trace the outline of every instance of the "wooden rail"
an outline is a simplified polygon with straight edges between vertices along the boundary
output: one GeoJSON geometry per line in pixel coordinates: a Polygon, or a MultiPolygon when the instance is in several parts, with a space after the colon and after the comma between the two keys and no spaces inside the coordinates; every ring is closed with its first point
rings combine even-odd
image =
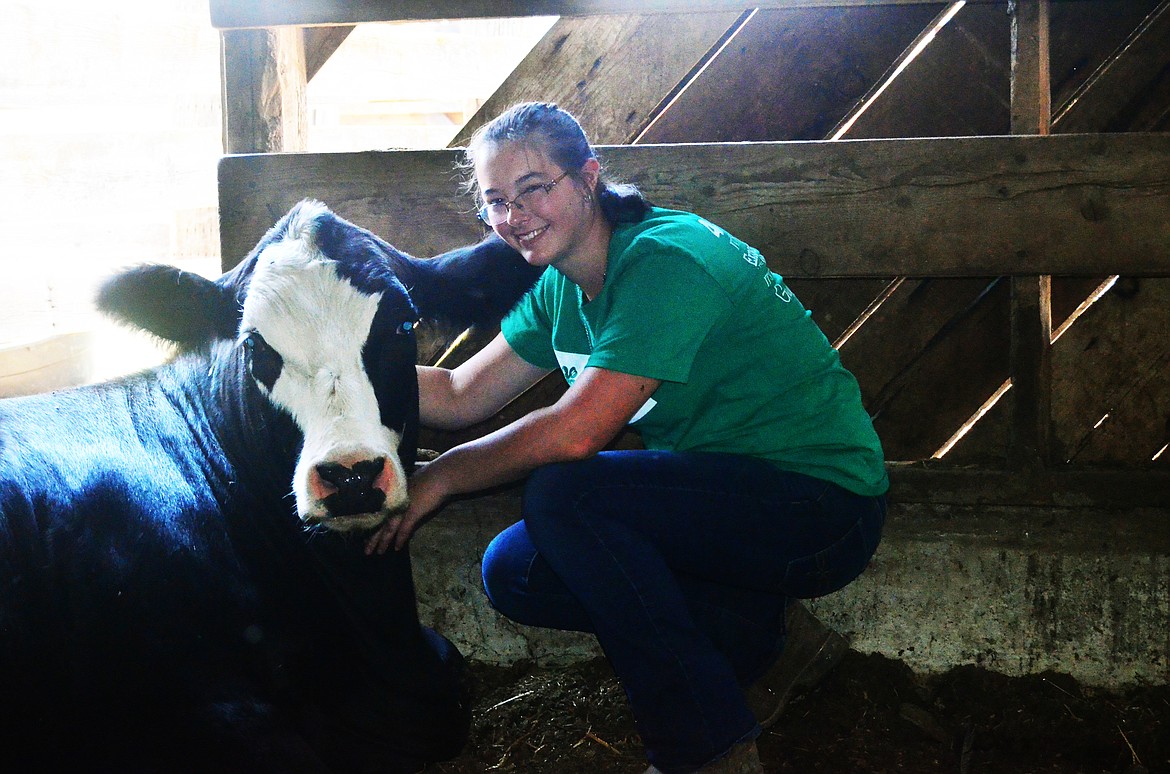
{"type": "MultiPolygon", "coordinates": [[[[1116,134],[628,146],[600,147],[603,162],[614,177],[637,184],[655,203],[694,210],[757,246],[777,271],[788,277],[945,277],[1054,274],[1088,275],[1170,276],[1170,134],[1116,134]]],[[[457,196],[456,150],[315,154],[268,154],[229,156],[220,160],[219,181],[222,254],[228,266],[240,260],[279,216],[301,198],[314,197],[411,253],[433,254],[479,235],[471,201],[457,196]]]]}
{"type": "MultiPolygon", "coordinates": [[[[608,14],[685,13],[719,11],[740,11],[754,8],[771,9],[936,3],[940,0],[756,0],[752,2],[740,0],[285,0],[279,3],[267,0],[210,0],[212,26],[222,29],[267,27],[289,25],[306,26],[350,24],[369,22],[459,18],[500,18],[530,16],[574,16],[608,14]]],[[[967,0],[973,3],[1003,2],[1003,0],[967,0]]]]}

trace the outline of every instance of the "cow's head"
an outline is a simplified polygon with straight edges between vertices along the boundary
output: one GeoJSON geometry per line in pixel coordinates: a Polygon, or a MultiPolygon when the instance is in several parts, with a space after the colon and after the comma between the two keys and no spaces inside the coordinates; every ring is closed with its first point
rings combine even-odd
{"type": "MultiPolygon", "coordinates": [[[[99,295],[99,308],[191,350],[229,339],[245,377],[240,389],[253,390],[294,420],[303,438],[292,481],[299,519],[342,531],[371,529],[408,502],[404,468],[413,462],[417,414],[414,328],[421,316],[407,289],[418,285],[420,298],[436,299],[427,316],[459,317],[460,299],[443,289],[477,282],[485,276],[516,274],[523,261],[498,245],[460,250],[458,260],[417,260],[399,252],[369,232],[339,218],[318,202],[302,202],[279,221],[240,265],[214,282],[164,266],[138,267],[108,281],[99,295]],[[504,262],[499,273],[489,267],[504,262]]],[[[506,310],[535,277],[522,268],[495,305],[506,310]]],[[[484,315],[481,309],[462,312],[469,322],[484,315]]]]}

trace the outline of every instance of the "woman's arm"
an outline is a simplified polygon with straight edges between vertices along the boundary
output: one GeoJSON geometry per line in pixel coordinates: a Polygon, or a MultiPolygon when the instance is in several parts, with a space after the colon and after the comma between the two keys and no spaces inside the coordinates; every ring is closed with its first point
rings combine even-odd
{"type": "Polygon", "coordinates": [[[418,366],[420,422],[427,427],[446,430],[461,429],[491,417],[516,397],[549,372],[525,361],[511,348],[501,334],[497,334],[490,342],[467,361],[454,369],[418,366]]]}
{"type": "Polygon", "coordinates": [[[383,553],[392,544],[400,550],[416,529],[450,496],[476,491],[515,480],[545,464],[582,459],[598,452],[617,435],[661,383],[657,380],[589,366],[555,405],[534,411],[495,432],[453,448],[426,465],[412,477],[410,484],[410,506],[404,514],[393,516],[367,543],[366,553],[383,553]]]}

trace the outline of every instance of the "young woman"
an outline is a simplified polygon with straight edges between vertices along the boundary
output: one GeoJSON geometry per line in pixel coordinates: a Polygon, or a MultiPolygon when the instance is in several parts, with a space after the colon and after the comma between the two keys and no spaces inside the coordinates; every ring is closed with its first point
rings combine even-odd
{"type": "Polygon", "coordinates": [[[745,699],[745,690],[776,661],[783,646],[786,603],[839,590],[863,571],[877,546],[884,519],[887,482],[881,449],[855,380],[805,309],[755,249],[695,214],[652,207],[633,188],[606,183],[596,154],[575,118],[553,104],[527,103],[513,107],[477,132],[466,151],[482,219],[534,266],[552,267],[504,322],[499,337],[454,370],[419,366],[421,422],[454,430],[488,418],[554,368],[562,371],[570,387],[560,400],[490,434],[451,449],[421,469],[410,481],[410,509],[369,539],[368,553],[398,548],[451,497],[528,476],[520,521],[495,538],[483,556],[484,583],[493,606],[523,624],[594,633],[622,682],[654,772],[760,771],[755,739],[762,730],[745,699]],[[640,432],[646,451],[602,451],[628,423],[640,432]]]}

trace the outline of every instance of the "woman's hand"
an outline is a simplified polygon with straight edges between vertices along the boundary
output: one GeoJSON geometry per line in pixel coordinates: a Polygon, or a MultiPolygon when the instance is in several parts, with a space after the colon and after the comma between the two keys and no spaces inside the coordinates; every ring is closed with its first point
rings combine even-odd
{"type": "Polygon", "coordinates": [[[422,466],[411,478],[408,483],[409,495],[409,505],[406,511],[392,516],[368,539],[365,550],[366,555],[376,554],[384,554],[393,543],[395,550],[401,550],[407,543],[415,531],[434,516],[447,497],[438,476],[428,475],[430,464],[422,466]]]}
{"type": "Polygon", "coordinates": [[[448,450],[413,475],[408,483],[410,503],[406,511],[390,518],[366,543],[366,554],[383,554],[392,545],[398,550],[405,546],[411,536],[451,496],[472,492],[520,479],[542,465],[585,458],[601,450],[629,421],[662,383],[658,380],[590,366],[553,406],[537,409],[501,428],[448,450]]]}

